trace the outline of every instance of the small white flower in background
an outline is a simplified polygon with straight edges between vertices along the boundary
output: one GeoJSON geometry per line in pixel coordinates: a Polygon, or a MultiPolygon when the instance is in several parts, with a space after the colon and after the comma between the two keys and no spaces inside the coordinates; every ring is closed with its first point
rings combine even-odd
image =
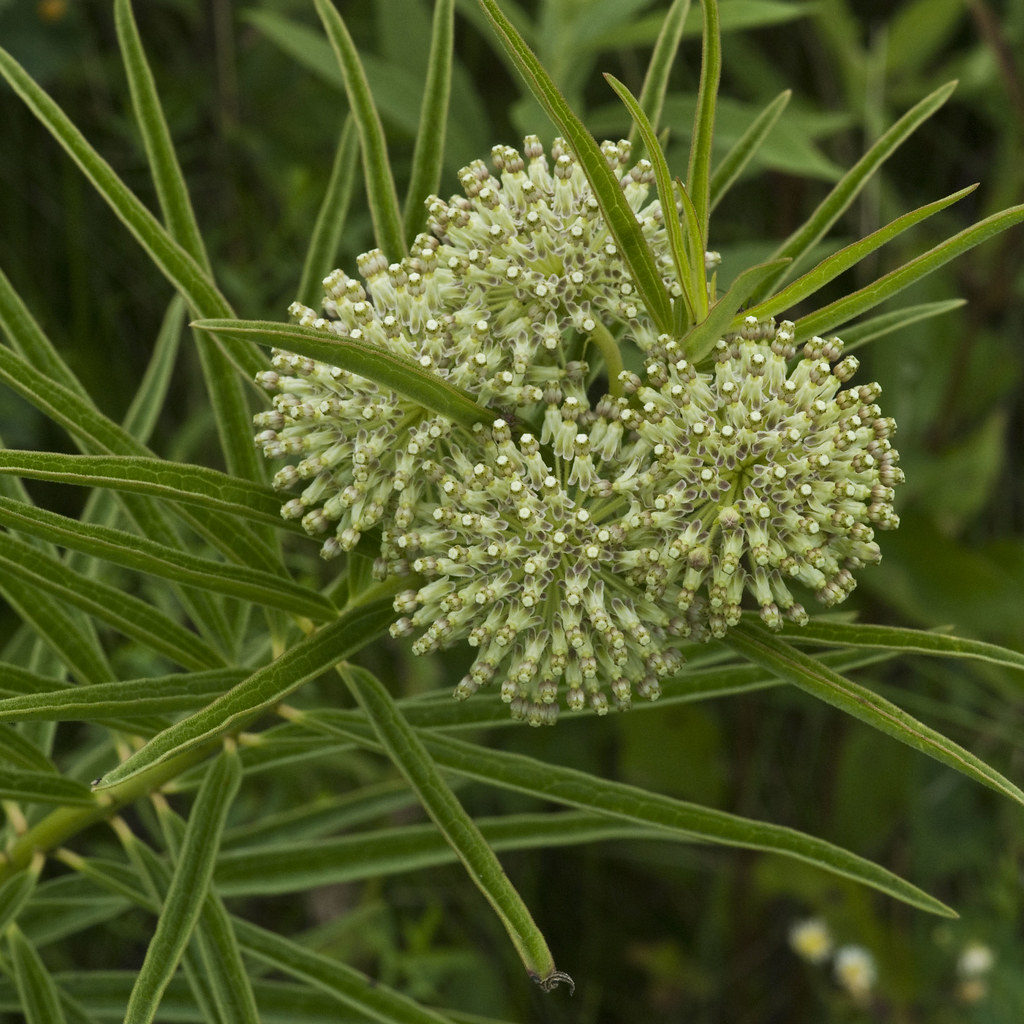
{"type": "Polygon", "coordinates": [[[957,963],[957,974],[964,979],[976,978],[989,972],[993,966],[995,961],[994,953],[989,946],[979,942],[969,942],[962,950],[957,963]]]}
{"type": "Polygon", "coordinates": [[[798,956],[811,963],[820,964],[828,959],[833,949],[833,939],[825,921],[820,918],[810,918],[796,923],[789,930],[789,944],[798,956]]]}
{"type": "Polygon", "coordinates": [[[875,984],[877,973],[874,959],[870,953],[862,947],[850,945],[839,948],[836,952],[834,962],[834,971],[835,977],[840,986],[856,999],[862,999],[868,995],[875,984]]]}

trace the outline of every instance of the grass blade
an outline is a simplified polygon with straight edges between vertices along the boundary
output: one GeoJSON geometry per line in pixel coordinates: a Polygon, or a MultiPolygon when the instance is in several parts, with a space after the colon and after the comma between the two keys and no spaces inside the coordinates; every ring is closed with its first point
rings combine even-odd
{"type": "Polygon", "coordinates": [[[351,111],[359,132],[368,202],[377,243],[390,260],[399,260],[406,252],[400,209],[386,147],[384,133],[358,53],[342,18],[330,0],[313,0],[341,69],[351,111]]]}
{"type": "Polygon", "coordinates": [[[208,745],[213,741],[242,728],[303,684],[352,654],[382,632],[394,618],[392,603],[394,584],[391,589],[382,585],[362,603],[344,611],[336,622],[324,626],[288,650],[274,661],[257,670],[205,708],[159,734],[101,779],[97,786],[98,790],[110,790],[183,754],[208,745]]]}
{"type": "Polygon", "coordinates": [[[776,97],[754,120],[732,147],[714,171],[709,186],[709,214],[714,211],[719,203],[756,153],[775,125],[792,96],[792,90],[785,90],[776,97]]]}
{"type": "Polygon", "coordinates": [[[370,343],[339,336],[330,336],[324,331],[295,324],[230,319],[197,321],[194,325],[219,335],[228,334],[261,344],[272,345],[338,366],[371,380],[400,394],[425,408],[441,414],[469,428],[478,423],[490,425],[496,416],[477,404],[462,390],[411,362],[370,343]]]}
{"type": "Polygon", "coordinates": [[[413,729],[406,721],[383,685],[369,671],[353,666],[338,669],[377,734],[387,754],[416,793],[422,805],[501,921],[530,976],[546,990],[565,980],[572,987],[571,979],[557,971],[546,942],[524,903],[502,868],[494,852],[451,790],[413,729]]]}
{"type": "Polygon", "coordinates": [[[745,621],[728,634],[725,642],[753,662],[772,671],[801,689],[986,786],[1024,805],[1024,792],[982,761],[946,737],[915,719],[895,705],[864,687],[845,678],[761,627],[745,621]]]}
{"type": "Polygon", "coordinates": [[[323,280],[334,267],[339,246],[354,188],[358,159],[357,137],[354,123],[350,114],[346,119],[339,140],[326,193],[320,207],[304,262],[297,294],[298,301],[314,309],[319,308],[323,297],[323,280]]]}
{"type": "Polygon", "coordinates": [[[516,66],[531,92],[554,122],[574,152],[587,177],[608,227],[629,270],[642,301],[660,331],[671,334],[673,327],[671,303],[653,255],[636,218],[598,145],[577,116],[570,108],[547,72],[494,0],[478,0],[505,50],[516,66]]]}
{"type": "Polygon", "coordinates": [[[425,222],[424,201],[428,195],[437,193],[440,186],[451,83],[454,40],[454,0],[435,0],[429,61],[409,184],[404,207],[404,233],[406,242],[410,244],[425,222]]]}
{"type": "MultiPolygon", "coordinates": [[[[941,86],[914,106],[890,127],[837,183],[803,226],[786,239],[773,255],[777,257],[789,257],[796,262],[817,243],[853,201],[873,174],[903,142],[949,98],[956,86],[956,81],[941,86]]],[[[766,295],[785,277],[785,270],[781,271],[762,286],[761,295],[766,295]]]]}
{"type": "Polygon", "coordinates": [[[15,981],[27,1024],[67,1024],[63,1010],[57,988],[42,962],[37,951],[17,926],[12,924],[7,929],[8,948],[15,981]]]}
{"type": "MultiPolygon", "coordinates": [[[[768,299],[746,310],[745,314],[764,319],[789,308],[816,292],[871,253],[883,246],[911,227],[965,197],[976,189],[978,185],[971,185],[948,196],[900,216],[885,226],[829,256],[808,272],[768,299]]],[[[733,326],[738,328],[742,322],[738,319],[733,326]]]]}
{"type": "Polygon", "coordinates": [[[267,572],[201,558],[172,547],[113,528],[85,523],[39,508],[0,496],[0,525],[138,571],[177,582],[321,620],[336,617],[337,611],[331,602],[310,589],[267,572]]]}
{"type": "MultiPolygon", "coordinates": [[[[683,28],[690,5],[690,0],[674,0],[662,23],[645,76],[638,102],[656,131],[659,124],[667,90],[669,74],[676,57],[683,32],[683,28]]],[[[638,160],[642,156],[646,143],[642,138],[638,144],[636,137],[638,126],[635,120],[628,137],[633,146],[633,158],[638,160]]]]}
{"type": "Polygon", "coordinates": [[[240,783],[241,773],[237,755],[232,744],[213,762],[207,773],[192,810],[181,849],[154,934],[130,996],[124,1024],[152,1024],[163,993],[180,960],[208,893],[226,816],[240,783]]]}
{"type": "Polygon", "coordinates": [[[686,191],[693,201],[703,239],[708,238],[712,146],[715,118],[715,109],[721,73],[721,31],[717,0],[701,0],[703,12],[703,36],[701,73],[688,170],[686,191]]]}
{"type": "Polygon", "coordinates": [[[807,315],[797,325],[797,341],[804,340],[814,335],[824,334],[883,302],[953,259],[995,235],[1024,220],[1024,205],[1019,205],[992,215],[960,232],[899,268],[884,275],[868,285],[807,315]]]}

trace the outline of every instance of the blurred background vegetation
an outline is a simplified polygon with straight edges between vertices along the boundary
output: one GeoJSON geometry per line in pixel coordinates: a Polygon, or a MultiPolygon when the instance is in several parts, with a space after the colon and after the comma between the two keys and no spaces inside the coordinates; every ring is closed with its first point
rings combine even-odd
{"type": "MultiPolygon", "coordinates": [[[[1011,1022],[1024,1019],[1021,871],[1024,842],[1018,811],[992,794],[801,695],[780,689],[714,702],[561,726],[555,731],[502,730],[493,742],[822,836],[886,864],[961,910],[962,920],[946,924],[788,862],[719,850],[627,842],[502,857],[577,990],[545,997],[527,987],[496,923],[456,868],[248,906],[246,913],[283,930],[319,924],[322,945],[418,997],[518,1020],[732,1022],[834,1021],[1011,1022]],[[837,941],[865,946],[878,961],[879,981],[869,1005],[851,1002],[824,969],[801,961],[786,944],[790,924],[813,913],[826,919],[837,941]],[[955,963],[971,940],[988,944],[997,957],[982,991],[965,991],[955,963]]],[[[783,88],[794,96],[759,158],[714,214],[710,245],[723,253],[723,278],[757,260],[804,219],[833,182],[899,114],[946,80],[961,82],[951,100],[898,151],[832,234],[830,249],[976,180],[981,187],[835,283],[847,292],[1001,207],[1024,201],[1024,0],[723,0],[724,70],[717,142],[722,152],[783,88]]],[[[903,528],[883,538],[883,564],[864,573],[851,605],[868,621],[954,627],[963,634],[1024,648],[1024,237],[1017,228],[916,285],[905,303],[963,296],[967,305],[861,349],[862,379],[880,379],[908,481],[898,497],[903,528]]],[[[307,0],[144,0],[135,10],[218,278],[240,316],[282,319],[293,294],[346,109],[337,69],[307,0]]],[[[168,287],[18,99],[0,90],[0,263],[104,411],[120,418],[132,397],[170,296],[168,287]]],[[[153,199],[105,0],[0,0],[0,36],[139,195],[153,199]]],[[[623,135],[628,119],[598,73],[610,70],[637,92],[666,3],[647,0],[522,0],[504,4],[598,138],[623,135]]],[[[1024,707],[1018,681],[993,671],[918,658],[886,663],[859,677],[1019,780],[1024,777],[1024,707]]],[[[472,0],[458,4],[456,67],[443,191],[455,192],[459,166],[527,133],[554,134],[485,34],[472,0]]],[[[400,191],[409,166],[430,37],[428,0],[337,0],[361,51],[386,128],[400,191]]],[[[154,447],[167,457],[216,464],[214,430],[193,352],[186,345],[154,447]]],[[[665,113],[673,168],[684,166],[698,70],[699,6],[695,1],[665,113]]],[[[55,428],[7,394],[0,396],[0,436],[11,447],[65,447],[55,428]]],[[[49,949],[53,966],[122,963],[141,936],[104,932],[104,948],[49,949]]],[[[397,647],[388,653],[411,690],[456,678],[461,665],[412,660],[397,647]]],[[[372,243],[358,180],[337,264],[347,267],[372,243]]],[[[266,812],[287,807],[290,792],[337,784],[301,767],[293,777],[265,780],[266,812]]],[[[463,795],[474,814],[508,811],[517,798],[467,787],[463,795]]],[[[73,490],[47,496],[65,512],[73,490]]]]}

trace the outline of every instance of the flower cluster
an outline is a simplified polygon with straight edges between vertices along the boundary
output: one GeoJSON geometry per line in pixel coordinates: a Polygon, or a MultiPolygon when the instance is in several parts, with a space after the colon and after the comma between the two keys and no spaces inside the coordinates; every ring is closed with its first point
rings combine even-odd
{"type": "MultiPolygon", "coordinates": [[[[280,351],[260,382],[275,395],[272,409],[257,416],[258,440],[267,456],[300,456],[277,473],[275,486],[302,489],[281,511],[324,539],[324,556],[350,549],[369,531],[380,529],[378,570],[411,579],[396,601],[395,635],[415,635],[414,650],[423,654],[466,639],[479,653],[455,694],[463,698],[493,680],[516,715],[536,724],[555,720],[560,694],[569,708],[627,706],[634,692],[651,699],[680,662],[679,642],[722,637],[750,600],[771,628],[807,617],[792,588],[805,588],[826,606],[844,600],[855,584],[853,571],[880,558],[873,530],[896,526],[892,489],[902,479],[875,383],[844,388],[858,367],[837,339],[812,338],[797,356],[795,325],[748,318],[740,331],[721,338],[706,366],[688,363],[681,340],[658,332],[635,291],[585,176],[563,143],[556,141],[550,165],[536,138],[528,137],[523,151],[494,147],[495,176],[478,160],[461,173],[465,196],[428,200],[429,224],[404,260],[390,265],[378,250],[359,259],[363,285],[337,270],[325,283],[324,318],[301,305],[291,308],[299,322],[393,352],[457,386],[496,413],[491,430],[468,431],[367,380],[326,364],[280,351]],[[610,344],[632,354],[637,371],[603,379],[599,356],[610,344]]],[[[670,288],[677,292],[661,206],[648,198],[651,165],[628,166],[629,145],[606,143],[602,146],[670,288]]]]}

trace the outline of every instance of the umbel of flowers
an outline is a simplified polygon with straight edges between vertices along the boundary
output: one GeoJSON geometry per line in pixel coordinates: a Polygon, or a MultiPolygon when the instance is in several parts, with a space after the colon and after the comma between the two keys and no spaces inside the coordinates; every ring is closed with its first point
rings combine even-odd
{"type": "MultiPolygon", "coordinates": [[[[854,571],[880,559],[873,531],[899,525],[890,502],[902,475],[889,439],[895,424],[880,414],[878,384],[849,385],[858,364],[837,339],[812,338],[797,353],[793,323],[747,319],[740,331],[720,338],[705,366],[690,364],[679,339],[658,332],[633,287],[583,172],[559,141],[549,162],[532,136],[521,154],[504,146],[492,151],[497,177],[478,161],[461,172],[466,196],[428,200],[430,232],[419,236],[407,258],[390,266],[378,250],[359,258],[363,285],[338,270],[325,281],[324,316],[296,304],[290,312],[301,323],[380,346],[450,381],[496,413],[491,429],[469,430],[342,369],[279,350],[259,383],[274,393],[273,409],[257,416],[257,440],[268,457],[299,457],[277,472],[276,486],[300,490],[281,509],[323,540],[326,558],[354,547],[368,531],[379,529],[378,572],[409,577],[410,587],[397,596],[394,634],[415,636],[413,650],[422,654],[466,640],[478,653],[455,693],[462,698],[493,682],[515,715],[536,724],[555,720],[561,698],[570,708],[628,706],[633,693],[654,699],[662,678],[680,667],[679,643],[722,637],[748,601],[772,629],[807,617],[793,590],[808,591],[826,607],[842,601],[855,586],[854,571]],[[608,348],[633,353],[637,372],[606,373],[608,348]]],[[[673,265],[659,202],[647,202],[651,171],[645,160],[628,171],[628,145],[604,143],[604,149],[671,290],[673,265]]]]}

